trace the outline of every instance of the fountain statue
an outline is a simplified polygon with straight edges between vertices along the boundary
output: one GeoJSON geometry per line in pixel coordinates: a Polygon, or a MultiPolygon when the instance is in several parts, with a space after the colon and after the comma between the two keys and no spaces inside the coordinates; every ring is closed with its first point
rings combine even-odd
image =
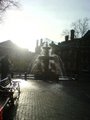
{"type": "Polygon", "coordinates": [[[42,49],[40,54],[36,59],[34,63],[33,62],[32,72],[34,75],[36,79],[52,80],[58,80],[59,78],[59,76],[63,76],[62,68],[59,66],[61,66],[60,63],[63,64],[59,61],[61,61],[59,57],[55,54],[53,54],[52,55],[51,48],[48,44],[48,42],[45,42],[42,47],[41,49],[42,49]]]}

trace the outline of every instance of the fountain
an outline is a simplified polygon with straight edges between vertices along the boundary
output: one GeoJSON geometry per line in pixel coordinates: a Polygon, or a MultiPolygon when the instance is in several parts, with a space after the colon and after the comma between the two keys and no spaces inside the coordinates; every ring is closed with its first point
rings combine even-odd
{"type": "Polygon", "coordinates": [[[55,54],[52,54],[51,49],[51,48],[48,44],[48,42],[44,42],[44,46],[43,44],[42,49],[40,55],[38,56],[33,64],[32,70],[31,73],[34,74],[34,75],[36,79],[51,80],[59,80],[59,76],[62,76],[63,77],[62,67],[60,66],[62,66],[62,62],[60,58],[55,54]]]}

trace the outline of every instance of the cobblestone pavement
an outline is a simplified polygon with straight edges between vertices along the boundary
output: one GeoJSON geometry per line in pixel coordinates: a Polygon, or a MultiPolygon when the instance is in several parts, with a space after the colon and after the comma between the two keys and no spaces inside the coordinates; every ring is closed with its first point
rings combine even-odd
{"type": "Polygon", "coordinates": [[[67,85],[67,83],[66,82],[64,86],[61,81],[61,83],[56,83],[48,82],[37,80],[27,80],[29,81],[20,80],[21,82],[21,92],[14,118],[14,120],[90,120],[90,99],[85,93],[76,83],[67,85]]]}

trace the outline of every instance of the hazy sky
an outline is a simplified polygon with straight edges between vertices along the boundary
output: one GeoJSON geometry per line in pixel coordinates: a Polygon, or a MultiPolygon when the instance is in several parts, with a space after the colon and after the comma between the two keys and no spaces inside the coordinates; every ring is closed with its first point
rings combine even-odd
{"type": "Polygon", "coordinates": [[[48,38],[57,42],[64,40],[61,34],[64,29],[69,29],[72,22],[80,18],[82,18],[86,17],[90,18],[90,0],[21,0],[21,7],[18,9],[10,9],[5,16],[4,22],[0,25],[0,42],[7,40],[11,40],[21,46],[29,49],[33,51],[35,47],[36,40],[40,39],[41,38],[48,38]]]}

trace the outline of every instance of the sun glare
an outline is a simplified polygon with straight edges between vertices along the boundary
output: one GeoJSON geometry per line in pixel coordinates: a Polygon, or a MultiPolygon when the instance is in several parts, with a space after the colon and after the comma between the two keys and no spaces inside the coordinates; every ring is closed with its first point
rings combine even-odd
{"type": "Polygon", "coordinates": [[[40,17],[38,14],[34,15],[33,11],[29,12],[31,13],[29,14],[25,11],[11,10],[13,11],[9,11],[7,16],[8,16],[4,24],[1,25],[2,29],[0,36],[1,36],[1,39],[6,40],[10,40],[12,41],[19,46],[23,48],[26,48],[33,52],[35,51],[36,43],[36,41],[41,39],[42,38],[46,38],[46,37],[51,39],[55,37],[56,35],[57,37],[57,35],[52,27],[53,22],[49,20],[49,24],[48,22],[48,18],[44,17],[40,17]]]}
{"type": "Polygon", "coordinates": [[[27,42],[23,41],[17,40],[19,41],[14,41],[14,43],[18,46],[22,48],[28,49],[29,51],[34,52],[35,50],[36,45],[36,41],[32,40],[33,41],[25,41],[27,42]]]}
{"type": "Polygon", "coordinates": [[[11,40],[19,46],[23,48],[25,48],[29,49],[29,50],[34,52],[35,51],[36,41],[37,39],[41,39],[42,34],[41,33],[40,22],[35,19],[34,16],[30,16],[25,14],[25,13],[17,11],[18,12],[14,11],[13,12],[9,12],[8,14],[8,18],[6,22],[7,23],[5,27],[7,28],[3,31],[7,33],[7,38],[11,40]],[[12,15],[13,13],[14,15],[14,16],[12,15]]]}

